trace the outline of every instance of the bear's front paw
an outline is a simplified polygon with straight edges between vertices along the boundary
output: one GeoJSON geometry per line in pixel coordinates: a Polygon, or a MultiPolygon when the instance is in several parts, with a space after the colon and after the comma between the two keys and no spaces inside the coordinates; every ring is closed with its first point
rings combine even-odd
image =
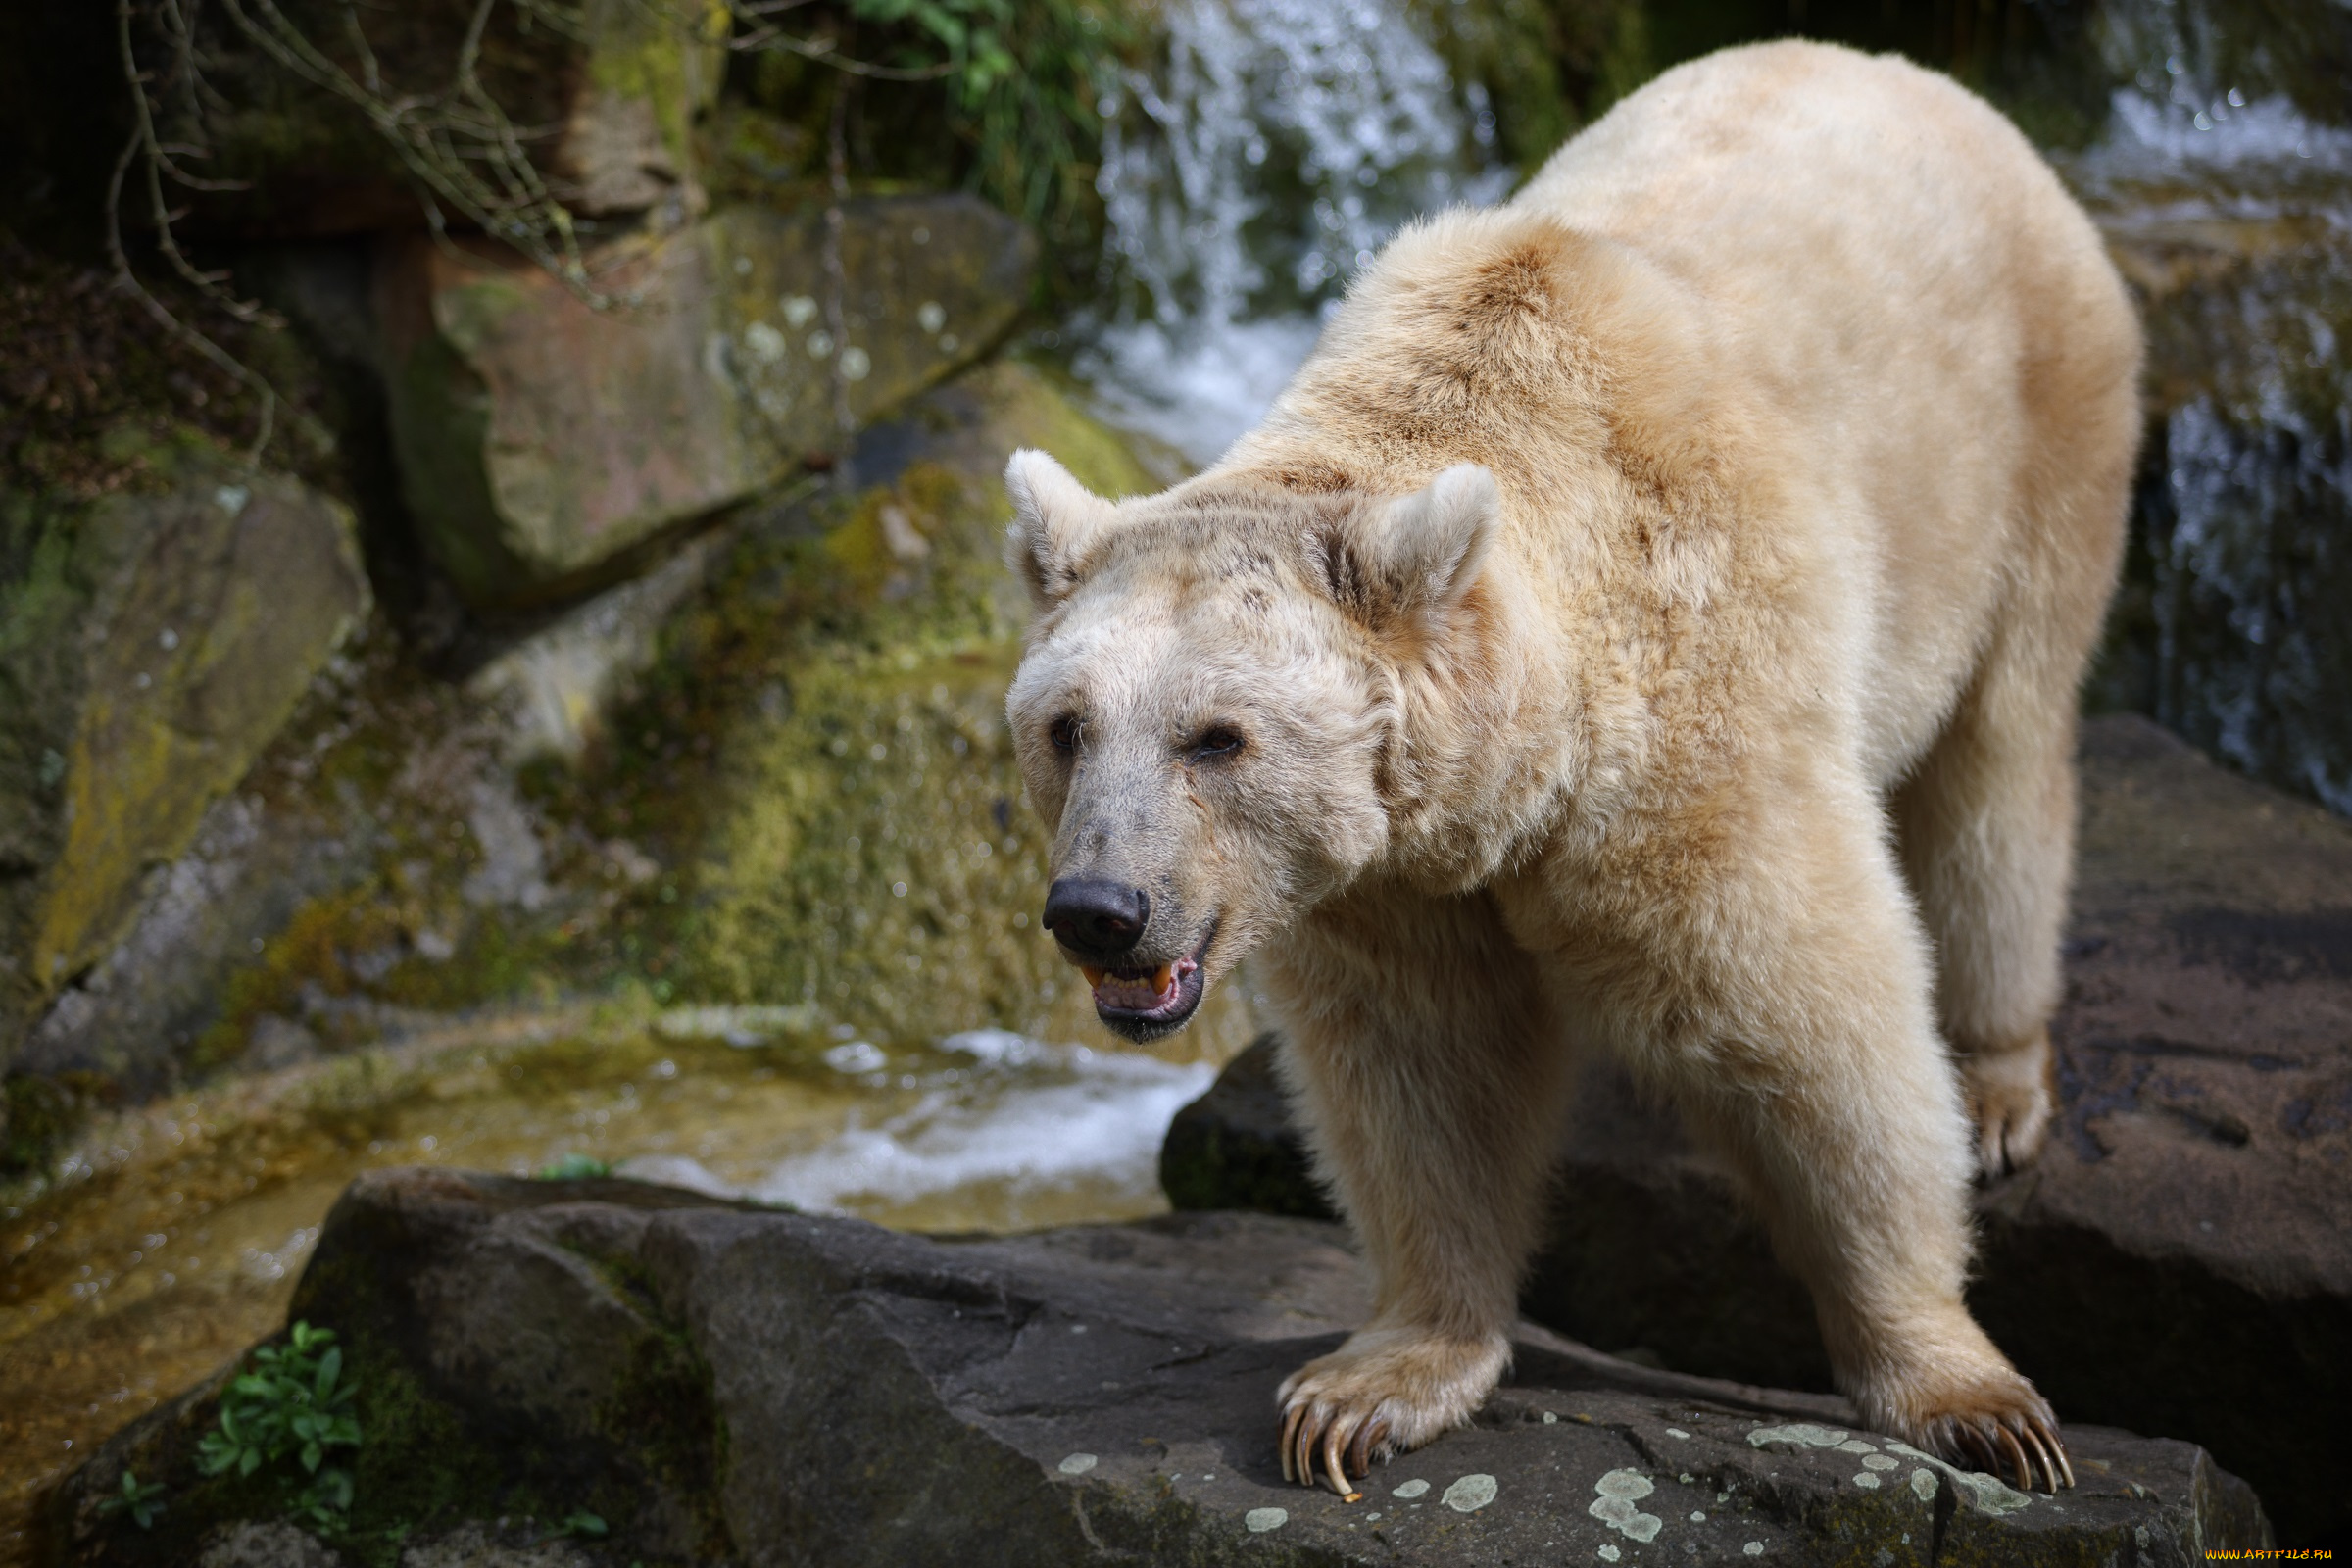
{"type": "Polygon", "coordinates": [[[2012,1479],[2022,1491],[2056,1490],[2076,1484],[2052,1407],[2024,1376],[2003,1365],[1979,1370],[1938,1395],[1913,1396],[1901,1410],[1872,1411],[1870,1398],[1859,1401],[1882,1429],[1903,1433],[1920,1447],[1958,1466],[2012,1479]]]}
{"type": "Polygon", "coordinates": [[[1313,1486],[1319,1454],[1323,1476],[1337,1493],[1348,1494],[1348,1478],[1366,1474],[1372,1460],[1418,1446],[1444,1432],[1464,1424],[1499,1379],[1509,1357],[1508,1342],[1500,1335],[1470,1339],[1445,1337],[1415,1328],[1361,1330],[1336,1351],[1307,1364],[1284,1383],[1278,1396],[1282,1407],[1281,1457],[1285,1478],[1313,1486]]]}
{"type": "Polygon", "coordinates": [[[1997,1178],[2032,1163],[2039,1153],[2050,1124],[2054,1100],[2052,1052],[2046,1031],[2037,1031],[2032,1040],[2004,1051],[1973,1054],[1960,1059],[1961,1075],[1978,1130],[1980,1164],[1986,1178],[1997,1178]]]}

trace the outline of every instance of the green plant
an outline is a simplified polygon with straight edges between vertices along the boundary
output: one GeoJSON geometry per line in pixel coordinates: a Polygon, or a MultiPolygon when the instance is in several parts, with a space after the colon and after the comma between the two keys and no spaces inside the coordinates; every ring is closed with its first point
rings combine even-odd
{"type": "Polygon", "coordinates": [[[608,1177],[612,1174],[610,1163],[592,1156],[574,1152],[565,1154],[537,1171],[537,1179],[547,1181],[592,1179],[608,1177]]]}
{"type": "Polygon", "coordinates": [[[601,1539],[609,1533],[609,1526],[601,1516],[586,1510],[575,1510],[564,1518],[558,1533],[563,1536],[586,1539],[601,1539]]]}
{"type": "Polygon", "coordinates": [[[1015,5],[1011,0],[854,0],[850,8],[858,21],[924,35],[948,54],[946,75],[960,132],[972,147],[975,181],[1008,210],[1039,223],[1065,220],[1091,189],[1100,129],[1096,104],[1112,81],[1116,50],[1130,40],[1130,29],[1120,9],[1064,0],[1015,5]]]}
{"type": "Polygon", "coordinates": [[[354,1485],[349,1471],[326,1463],[333,1449],[360,1446],[362,1432],[352,1409],[358,1384],[342,1377],[343,1356],[331,1330],[315,1329],[305,1321],[294,1323],[285,1346],[264,1347],[253,1352],[253,1369],[236,1376],[221,1398],[216,1430],[205,1435],[198,1451],[198,1468],[209,1477],[233,1472],[244,1477],[293,1456],[307,1478],[291,1508],[322,1524],[338,1523],[352,1505],[354,1485]]]}
{"type": "Polygon", "coordinates": [[[100,1500],[98,1507],[101,1516],[127,1512],[141,1530],[151,1529],[155,1516],[165,1510],[161,1497],[166,1489],[161,1483],[138,1483],[134,1472],[126,1468],[121,1475],[119,1492],[100,1500]]]}

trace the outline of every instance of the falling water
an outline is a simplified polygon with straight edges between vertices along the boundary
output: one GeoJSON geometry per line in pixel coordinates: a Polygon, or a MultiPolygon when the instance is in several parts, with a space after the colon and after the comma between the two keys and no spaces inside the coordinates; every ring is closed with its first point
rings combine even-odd
{"type": "Polygon", "coordinates": [[[2113,10],[2105,48],[2128,84],[2116,93],[2106,137],[2068,169],[2140,295],[2149,326],[2156,422],[2139,489],[2132,573],[2145,606],[2131,691],[2117,693],[2239,767],[2352,812],[2352,376],[2343,355],[2352,326],[2352,130],[2315,122],[2287,97],[2294,53],[2225,27],[2207,7],[2150,2],[2113,10]]]}
{"type": "Polygon", "coordinates": [[[1511,174],[1493,162],[1494,118],[1481,87],[1457,83],[1399,0],[1180,0],[1164,12],[1165,45],[1154,67],[1130,71],[1104,109],[1106,127],[1099,185],[1109,224],[1106,258],[1117,302],[1079,362],[1114,414],[1205,465],[1254,422],[1313,344],[1321,312],[1388,235],[1412,217],[1457,203],[1490,203],[1506,191],[1511,174]]]}

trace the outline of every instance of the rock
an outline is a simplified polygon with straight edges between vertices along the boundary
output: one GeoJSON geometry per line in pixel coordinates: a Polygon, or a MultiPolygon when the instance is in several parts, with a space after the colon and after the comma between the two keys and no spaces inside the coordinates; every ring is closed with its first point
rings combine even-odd
{"type": "Polygon", "coordinates": [[[293,1020],[277,1014],[263,1014],[248,1031],[248,1044],[237,1064],[241,1070],[252,1072],[270,1072],[317,1060],[320,1054],[320,1041],[315,1032],[293,1020]]]}
{"type": "MultiPolygon", "coordinates": [[[[1982,1262],[1970,1298],[1984,1325],[2068,1417],[2178,1434],[2203,1445],[2261,1494],[2289,1543],[2340,1538],[2352,1524],[2341,1477],[2352,1458],[2340,1412],[2352,1406],[2352,824],[2228,774],[2145,720],[2116,716],[2087,723],[2082,747],[2083,821],[2065,1004],[2054,1025],[2064,1108],[2039,1165],[1981,1193],[1982,1262]]],[[[1788,1387],[1827,1389],[1829,1372],[1803,1290],[1774,1262],[1761,1230],[1740,1215],[1726,1177],[1611,1070],[1590,1074],[1564,1144],[1560,1203],[1522,1300],[1530,1317],[1600,1346],[1640,1349],[1680,1369],[1788,1387]]],[[[1271,1077],[1271,1042],[1233,1062],[1209,1095],[1178,1115],[1163,1154],[1163,1183],[1181,1207],[1257,1206],[1292,1212],[1319,1200],[1271,1077]]]]}
{"type": "Polygon", "coordinates": [[[721,535],[713,531],[691,540],[653,571],[601,593],[505,648],[466,679],[466,694],[498,708],[504,720],[503,760],[512,768],[544,757],[576,763],[603,733],[610,710],[635,693],[638,679],[656,663],[663,621],[692,594],[702,588],[721,535]]]}
{"type": "MultiPolygon", "coordinates": [[[[549,193],[580,218],[609,218],[652,212],[673,224],[702,210],[692,122],[716,99],[725,62],[726,11],[718,4],[590,0],[562,14],[519,7],[490,7],[477,58],[479,84],[514,125],[549,193]]],[[[219,13],[201,13],[199,48],[209,92],[165,98],[164,140],[209,146],[206,174],[241,182],[241,188],[199,193],[189,226],[252,238],[313,238],[426,226],[425,205],[399,153],[355,105],[294,73],[219,13]]],[[[381,100],[404,102],[413,124],[459,99],[452,86],[477,6],[470,0],[432,0],[357,15],[326,0],[291,0],[276,9],[290,29],[356,85],[368,79],[351,28],[364,24],[381,100]]]]}
{"type": "Polygon", "coordinates": [[[1159,1171],[1161,1186],[1177,1210],[1239,1209],[1315,1219],[1335,1219],[1337,1210],[1310,1176],[1305,1149],[1291,1125],[1288,1102],[1276,1070],[1279,1036],[1269,1031],[1228,1063],[1207,1095],[1179,1110],[1162,1144],[1159,1171]]]}
{"type": "Polygon", "coordinates": [[[288,1523],[241,1520],[217,1530],[204,1544],[196,1568],[341,1568],[342,1558],[313,1536],[288,1523]]]}
{"type": "MultiPolygon", "coordinates": [[[[1276,1460],[1273,1392],[1287,1370],[1329,1348],[1367,1309],[1363,1278],[1334,1226],[1260,1215],[1193,1215],[996,1240],[934,1241],[607,1179],[547,1184],[412,1168],[364,1175],[335,1206],[291,1311],[340,1333],[362,1393],[351,1541],[419,1518],[397,1511],[423,1494],[442,1499],[429,1527],[440,1542],[590,1507],[609,1525],[611,1561],[670,1556],[833,1564],[1257,1563],[1476,1565],[1541,1561],[1811,1561],[2198,1564],[2208,1549],[2269,1542],[2254,1495],[2192,1446],[2084,1427],[2071,1433],[2081,1488],[2060,1497],[2029,1496],[1855,1429],[1839,1401],[1644,1370],[1526,1326],[1512,1378],[1472,1426],[1378,1469],[1356,1502],[1283,1483],[1276,1460]]],[[[128,1428],[65,1484],[50,1506],[64,1562],[156,1561],[179,1537],[227,1525],[258,1494],[191,1475],[186,1457],[212,1413],[201,1394],[128,1428]],[[95,1510],[124,1466],[169,1479],[173,1502],[150,1538],[95,1510]]],[[[420,1541],[404,1561],[440,1562],[420,1541]]]]}
{"type": "MultiPolygon", "coordinates": [[[[1035,367],[999,362],[942,387],[865,432],[855,453],[863,494],[783,509],[746,508],[741,552],[719,571],[717,590],[672,627],[673,650],[712,649],[696,681],[706,691],[732,665],[744,683],[714,717],[716,765],[680,902],[694,905],[691,946],[673,976],[683,997],[735,1004],[808,1003],[878,1044],[931,1042],[984,1023],[1046,1041],[1085,1040],[1100,1030],[1089,998],[1040,928],[1048,844],[1024,799],[1003,703],[1030,612],[1025,593],[1002,563],[1004,460],[1020,445],[1053,449],[1089,484],[1111,495],[1155,487],[1140,459],[1035,367]]],[[[1193,1026],[1201,1055],[1221,1059],[1255,1033],[1242,986],[1216,992],[1193,1026]]]]}
{"type": "MultiPolygon", "coordinates": [[[[2271,156],[2186,157],[2161,137],[2143,142],[2128,121],[2072,170],[2148,323],[2151,424],[2103,699],[2145,711],[2251,774],[2352,813],[2352,615],[2335,611],[2352,598],[2352,366],[2339,347],[2352,333],[2352,171],[2342,130],[2276,129],[2271,156]],[[2299,135],[2307,156],[2287,153],[2299,135]]],[[[2241,149],[2266,133],[2240,126],[2231,131],[2241,149]]],[[[2276,100],[2253,114],[2279,115],[2276,100]]]]}
{"type": "Polygon", "coordinates": [[[1010,326],[1026,297],[1037,247],[1020,225],[970,197],[866,199],[849,205],[843,244],[848,343],[836,347],[824,323],[823,217],[737,206],[668,236],[624,239],[592,258],[592,278],[614,302],[597,311],[545,271],[488,247],[454,249],[420,238],[390,242],[377,263],[377,289],[395,448],[406,500],[434,558],[476,606],[510,606],[548,598],[625,569],[628,554],[665,530],[776,483],[808,457],[842,450],[832,391],[836,357],[856,420],[871,419],[982,355],[1010,326]]]}
{"type": "Polygon", "coordinates": [[[28,1018],[116,945],[136,912],[151,868],[187,851],[214,801],[235,785],[338,646],[365,617],[370,599],[347,510],[288,476],[253,472],[194,443],[156,459],[170,485],[158,493],[120,493],[80,506],[18,495],[0,498],[0,1060],[10,1057],[28,1018]]]}

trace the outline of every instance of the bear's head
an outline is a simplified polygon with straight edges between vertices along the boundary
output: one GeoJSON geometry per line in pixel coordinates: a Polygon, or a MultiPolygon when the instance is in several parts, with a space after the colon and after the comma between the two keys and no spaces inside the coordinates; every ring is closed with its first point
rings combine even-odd
{"type": "Polygon", "coordinates": [[[1006,706],[1030,797],[1054,834],[1045,923],[1068,959],[1087,974],[1102,1021],[1134,1041],[1155,1040],[1187,1023],[1209,987],[1255,948],[1381,859],[1403,796],[1400,725],[1412,667],[1448,640],[1478,580],[1500,505],[1489,470],[1462,464],[1400,497],[1214,474],[1157,496],[1114,502],[1092,494],[1046,454],[1023,450],[1008,463],[1008,561],[1033,595],[1038,615],[1006,706]]]}

